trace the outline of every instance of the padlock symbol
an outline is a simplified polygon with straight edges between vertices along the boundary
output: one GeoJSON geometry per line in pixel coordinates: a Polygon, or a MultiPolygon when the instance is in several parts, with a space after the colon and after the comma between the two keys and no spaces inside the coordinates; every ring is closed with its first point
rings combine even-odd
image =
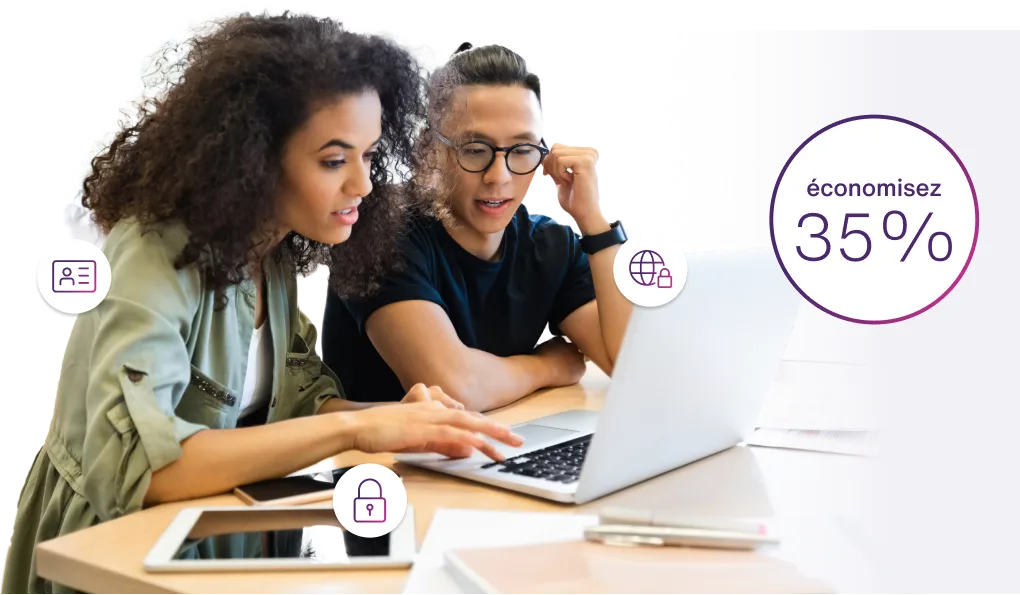
{"type": "Polygon", "coordinates": [[[671,274],[668,268],[663,267],[661,270],[658,279],[658,288],[672,288],[672,281],[671,274]]]}
{"type": "Polygon", "coordinates": [[[385,522],[386,518],[386,500],[383,498],[381,484],[375,479],[369,478],[362,481],[358,487],[358,494],[354,501],[354,521],[359,523],[363,522],[368,523],[385,522]],[[363,492],[363,486],[369,482],[375,483],[377,490],[377,496],[373,497],[366,497],[363,492]]]}

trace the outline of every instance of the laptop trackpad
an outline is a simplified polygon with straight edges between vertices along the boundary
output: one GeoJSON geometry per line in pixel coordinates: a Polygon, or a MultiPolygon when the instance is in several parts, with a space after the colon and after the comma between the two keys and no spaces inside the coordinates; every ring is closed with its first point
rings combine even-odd
{"type": "MultiPolygon", "coordinates": [[[[543,444],[565,441],[577,436],[581,432],[551,427],[530,423],[522,425],[514,427],[513,431],[524,439],[524,443],[521,449],[531,449],[538,445],[543,444]]],[[[506,445],[501,445],[506,449],[506,445]]]]}

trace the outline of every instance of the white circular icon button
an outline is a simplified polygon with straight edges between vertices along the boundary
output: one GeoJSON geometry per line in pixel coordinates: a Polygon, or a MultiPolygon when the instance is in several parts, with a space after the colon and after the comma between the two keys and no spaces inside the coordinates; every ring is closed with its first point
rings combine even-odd
{"type": "Polygon", "coordinates": [[[45,250],[37,268],[37,281],[40,293],[49,305],[62,312],[70,314],[80,314],[90,311],[105,299],[111,284],[111,267],[102,250],[93,244],[83,240],[67,240],[45,250]]]}
{"type": "Polygon", "coordinates": [[[664,236],[655,237],[643,236],[630,238],[619,250],[614,261],[614,276],[617,286],[625,297],[634,304],[646,307],[658,307],[670,302],[680,293],[687,279],[687,262],[684,253],[675,242],[664,236]]]}
{"type": "Polygon", "coordinates": [[[402,480],[389,468],[376,464],[362,464],[354,467],[343,474],[337,484],[333,496],[333,507],[338,520],[343,528],[353,534],[365,538],[380,537],[389,533],[397,527],[403,519],[407,506],[407,495],[402,480]]]}

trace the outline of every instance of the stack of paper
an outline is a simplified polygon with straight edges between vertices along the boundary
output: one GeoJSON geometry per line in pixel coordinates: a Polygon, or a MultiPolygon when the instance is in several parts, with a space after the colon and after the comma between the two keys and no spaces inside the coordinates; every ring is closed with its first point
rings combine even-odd
{"type": "Polygon", "coordinates": [[[879,456],[878,432],[837,430],[811,430],[764,428],[758,428],[746,442],[751,445],[814,451],[863,456],[879,456]]]}
{"type": "Polygon", "coordinates": [[[747,442],[751,445],[818,451],[877,457],[881,406],[876,400],[871,368],[862,365],[826,362],[784,361],[756,425],[757,429],[747,442]]]}
{"type": "Polygon", "coordinates": [[[859,430],[874,430],[880,426],[881,408],[875,396],[874,379],[871,367],[837,363],[784,361],[780,365],[777,375],[763,408],[758,417],[757,427],[796,429],[859,430]]]}

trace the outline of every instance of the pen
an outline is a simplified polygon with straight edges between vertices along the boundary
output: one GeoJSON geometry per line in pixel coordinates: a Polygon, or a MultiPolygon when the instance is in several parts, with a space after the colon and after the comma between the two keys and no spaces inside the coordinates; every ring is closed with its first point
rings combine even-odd
{"type": "Polygon", "coordinates": [[[778,539],[765,533],[747,533],[687,527],[688,528],[633,525],[614,525],[602,524],[585,529],[585,539],[611,545],[640,546],[668,546],[747,550],[755,549],[761,546],[778,544],[778,539]]]}
{"type": "Polygon", "coordinates": [[[671,514],[656,514],[649,510],[639,510],[607,506],[602,509],[599,514],[599,520],[602,525],[649,526],[700,529],[747,534],[767,534],[774,533],[771,521],[766,519],[699,516],[687,516],[671,514]]]}

